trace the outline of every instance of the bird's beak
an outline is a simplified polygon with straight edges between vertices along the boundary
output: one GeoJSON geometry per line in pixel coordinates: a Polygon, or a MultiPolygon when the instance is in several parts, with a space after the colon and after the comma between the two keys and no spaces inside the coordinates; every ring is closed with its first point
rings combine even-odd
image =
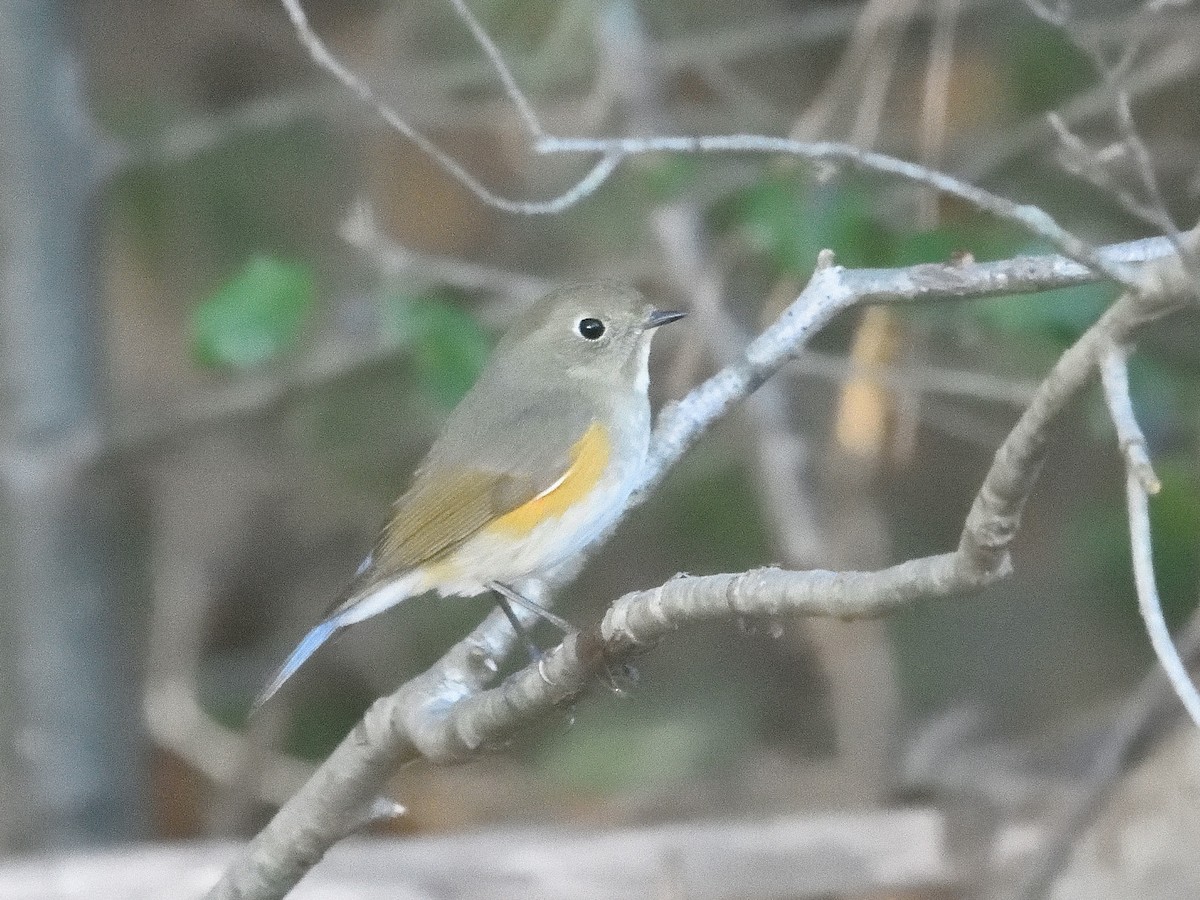
{"type": "Polygon", "coordinates": [[[648,330],[676,321],[685,317],[687,312],[674,310],[652,310],[647,318],[644,327],[648,330]]]}

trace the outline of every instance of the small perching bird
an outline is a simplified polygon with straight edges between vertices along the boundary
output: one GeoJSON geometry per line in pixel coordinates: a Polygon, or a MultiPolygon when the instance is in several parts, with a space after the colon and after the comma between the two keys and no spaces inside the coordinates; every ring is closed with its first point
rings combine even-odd
{"type": "Polygon", "coordinates": [[[647,457],[651,430],[648,361],[655,328],[683,317],[683,312],[654,310],[633,288],[606,282],[568,285],[545,296],[518,318],[498,344],[487,367],[451,415],[393,511],[376,544],[338,603],[301,641],[256,700],[255,709],[265,703],[317,649],[339,631],[416,596],[432,591],[443,597],[493,593],[515,627],[518,623],[507,603],[523,605],[565,628],[564,622],[525,598],[526,587],[586,547],[617,520],[640,480],[647,457]]]}

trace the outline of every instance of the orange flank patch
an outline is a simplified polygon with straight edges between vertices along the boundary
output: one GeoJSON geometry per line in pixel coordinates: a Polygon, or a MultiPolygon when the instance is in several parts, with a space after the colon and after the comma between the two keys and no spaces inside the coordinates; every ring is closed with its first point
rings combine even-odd
{"type": "Polygon", "coordinates": [[[608,464],[611,454],[611,443],[606,426],[594,422],[572,449],[570,465],[564,474],[549,488],[534,498],[495,520],[487,527],[487,531],[502,532],[516,536],[524,536],[544,522],[561,516],[576,504],[583,501],[598,484],[608,464]]]}

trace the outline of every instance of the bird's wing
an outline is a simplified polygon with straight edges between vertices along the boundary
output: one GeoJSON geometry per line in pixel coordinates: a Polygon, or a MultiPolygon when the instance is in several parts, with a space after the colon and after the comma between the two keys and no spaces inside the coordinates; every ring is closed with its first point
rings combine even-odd
{"type": "MultiPolygon", "coordinates": [[[[381,534],[373,558],[377,578],[387,578],[416,568],[449,552],[489,523],[534,498],[539,491],[538,482],[529,473],[477,470],[460,470],[451,472],[427,472],[417,477],[412,487],[395,504],[392,517],[381,534]]],[[[551,472],[549,482],[561,476],[562,472],[551,472]]]]}
{"type": "Polygon", "coordinates": [[[487,396],[469,398],[452,415],[443,434],[417,472],[408,491],[394,504],[392,517],[381,534],[373,556],[373,581],[388,579],[440,558],[490,523],[528,503],[561,483],[577,461],[580,443],[593,423],[591,407],[585,402],[566,402],[562,396],[545,390],[515,403],[510,393],[506,403],[489,404],[487,396]]]}

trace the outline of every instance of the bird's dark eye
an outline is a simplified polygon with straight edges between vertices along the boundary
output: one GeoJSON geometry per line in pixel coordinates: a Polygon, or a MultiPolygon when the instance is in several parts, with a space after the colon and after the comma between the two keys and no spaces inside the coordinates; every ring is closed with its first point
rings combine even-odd
{"type": "Polygon", "coordinates": [[[586,339],[591,340],[597,340],[605,333],[606,327],[602,321],[596,318],[587,317],[580,320],[577,327],[580,335],[586,339]]]}

